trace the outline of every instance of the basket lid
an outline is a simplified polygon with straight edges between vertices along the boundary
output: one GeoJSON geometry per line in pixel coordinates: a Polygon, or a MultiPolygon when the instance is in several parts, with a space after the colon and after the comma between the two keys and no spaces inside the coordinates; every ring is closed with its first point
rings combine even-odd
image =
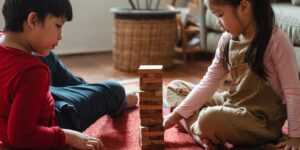
{"type": "Polygon", "coordinates": [[[116,18],[121,19],[167,19],[174,18],[177,13],[179,13],[179,11],[173,10],[154,9],[137,9],[135,10],[127,8],[112,8],[111,7],[110,12],[114,13],[116,18]]]}

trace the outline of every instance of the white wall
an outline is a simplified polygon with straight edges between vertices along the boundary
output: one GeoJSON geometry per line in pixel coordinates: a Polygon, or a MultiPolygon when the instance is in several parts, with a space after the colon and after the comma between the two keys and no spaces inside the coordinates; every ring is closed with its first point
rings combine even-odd
{"type": "MultiPolygon", "coordinates": [[[[63,30],[63,38],[60,42],[58,48],[57,46],[56,52],[60,54],[69,54],[90,52],[111,51],[112,47],[113,26],[114,26],[113,22],[114,16],[109,12],[110,8],[115,7],[129,7],[128,0],[70,0],[72,4],[74,16],[72,21],[65,24],[63,30]]],[[[161,5],[162,7],[166,4],[171,2],[171,0],[161,0],[161,5]]],[[[3,17],[1,14],[0,21],[0,27],[2,28],[4,25],[3,17]]],[[[187,0],[177,0],[179,5],[185,2],[187,0]]],[[[0,0],[1,9],[4,0],[0,0]]],[[[156,3],[156,0],[152,1],[156,3]]],[[[146,0],[139,0],[144,1],[146,0]]]]}

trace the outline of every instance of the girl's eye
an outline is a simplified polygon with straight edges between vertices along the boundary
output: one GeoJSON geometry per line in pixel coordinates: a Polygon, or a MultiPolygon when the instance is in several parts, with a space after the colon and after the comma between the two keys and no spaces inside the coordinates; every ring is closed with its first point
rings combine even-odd
{"type": "Polygon", "coordinates": [[[223,17],[223,14],[219,15],[217,15],[218,18],[223,17]]]}

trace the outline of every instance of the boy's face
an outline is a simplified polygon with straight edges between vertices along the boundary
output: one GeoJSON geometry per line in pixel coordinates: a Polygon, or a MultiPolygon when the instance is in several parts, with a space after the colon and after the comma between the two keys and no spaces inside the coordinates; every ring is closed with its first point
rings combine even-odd
{"type": "Polygon", "coordinates": [[[50,15],[48,15],[45,19],[43,23],[40,21],[37,23],[31,35],[30,41],[31,49],[36,53],[41,56],[47,56],[51,50],[55,48],[56,45],[57,47],[58,41],[62,39],[62,26],[64,25],[65,19],[62,17],[57,17],[50,15]]]}

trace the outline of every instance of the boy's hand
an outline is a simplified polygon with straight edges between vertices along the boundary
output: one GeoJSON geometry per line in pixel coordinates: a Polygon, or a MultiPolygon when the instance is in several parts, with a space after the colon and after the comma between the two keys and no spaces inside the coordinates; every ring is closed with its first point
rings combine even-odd
{"type": "Polygon", "coordinates": [[[170,128],[174,126],[179,123],[179,122],[183,117],[176,112],[175,111],[165,116],[164,117],[163,125],[165,130],[170,128]]]}
{"type": "Polygon", "coordinates": [[[281,142],[276,146],[278,149],[289,150],[297,150],[297,149],[299,150],[300,148],[300,138],[288,138],[286,141],[282,142],[281,142]]]}
{"type": "Polygon", "coordinates": [[[100,139],[95,138],[84,134],[80,132],[75,131],[66,129],[63,129],[63,130],[65,134],[66,140],[66,144],[73,148],[83,150],[101,150],[103,147],[103,145],[100,139]]]}

